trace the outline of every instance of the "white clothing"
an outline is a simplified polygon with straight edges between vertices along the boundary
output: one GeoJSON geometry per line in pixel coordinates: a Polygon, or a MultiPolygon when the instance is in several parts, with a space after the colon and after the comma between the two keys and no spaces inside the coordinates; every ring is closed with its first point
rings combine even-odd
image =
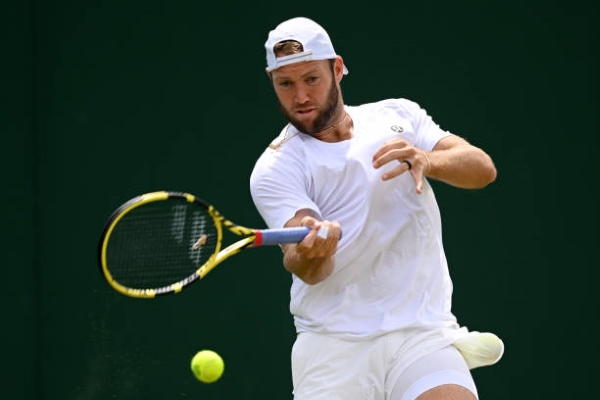
{"type": "Polygon", "coordinates": [[[477,397],[477,389],[466,362],[456,348],[452,346],[439,347],[434,335],[412,331],[408,332],[398,331],[366,341],[345,340],[334,337],[306,332],[299,334],[292,350],[292,374],[294,400],[356,400],[370,399],[393,400],[413,400],[426,391],[434,387],[445,384],[456,384],[467,388],[477,397]]]}
{"type": "Polygon", "coordinates": [[[287,140],[278,148],[267,148],[257,161],[250,180],[251,193],[257,208],[269,228],[281,228],[300,208],[314,209],[324,220],[339,221],[343,233],[335,258],[335,268],[332,275],[316,285],[309,285],[293,275],[290,308],[298,332],[308,331],[349,339],[376,337],[384,333],[414,327],[449,329],[449,334],[459,329],[451,308],[452,285],[442,243],[442,231],[440,214],[432,188],[424,178],[422,194],[417,194],[412,176],[408,172],[385,183],[381,178],[382,173],[395,167],[395,161],[377,170],[372,165],[372,156],[383,143],[393,138],[402,137],[418,148],[431,151],[438,141],[451,134],[441,129],[419,105],[406,99],[391,99],[358,106],[345,106],[354,124],[353,138],[335,143],[327,143],[297,131],[293,126],[283,130],[273,144],[279,144],[287,133],[287,140]]]}

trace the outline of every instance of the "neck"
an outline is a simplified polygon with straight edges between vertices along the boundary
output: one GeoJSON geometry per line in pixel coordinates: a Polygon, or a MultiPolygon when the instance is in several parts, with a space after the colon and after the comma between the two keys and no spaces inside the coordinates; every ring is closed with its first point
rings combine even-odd
{"type": "MultiPolygon", "coordinates": [[[[312,135],[314,138],[328,142],[331,141],[340,141],[348,139],[352,136],[350,129],[346,130],[344,128],[346,125],[343,123],[350,117],[345,110],[343,116],[334,124],[312,135]],[[333,133],[335,135],[330,135],[333,133]]],[[[350,127],[352,123],[350,118],[350,127]]]]}

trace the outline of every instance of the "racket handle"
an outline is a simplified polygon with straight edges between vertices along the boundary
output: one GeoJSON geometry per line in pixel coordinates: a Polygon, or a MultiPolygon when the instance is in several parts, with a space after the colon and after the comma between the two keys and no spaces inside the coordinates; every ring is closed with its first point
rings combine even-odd
{"type": "Polygon", "coordinates": [[[254,246],[275,245],[289,243],[298,243],[303,240],[310,231],[310,228],[306,227],[297,227],[295,228],[267,229],[257,231],[254,246]]]}
{"type": "MultiPolygon", "coordinates": [[[[294,228],[269,229],[257,230],[254,246],[272,245],[276,245],[288,243],[298,243],[302,241],[310,231],[310,228],[306,227],[296,227],[294,228]]],[[[341,232],[340,237],[341,239],[341,232]]]]}

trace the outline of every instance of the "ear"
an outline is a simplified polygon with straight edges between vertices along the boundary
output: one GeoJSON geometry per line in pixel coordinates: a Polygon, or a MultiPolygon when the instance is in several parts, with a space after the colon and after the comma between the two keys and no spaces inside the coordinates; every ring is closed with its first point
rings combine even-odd
{"type": "Polygon", "coordinates": [[[340,82],[343,76],[344,66],[343,59],[340,55],[336,56],[334,68],[336,82],[340,82]]]}

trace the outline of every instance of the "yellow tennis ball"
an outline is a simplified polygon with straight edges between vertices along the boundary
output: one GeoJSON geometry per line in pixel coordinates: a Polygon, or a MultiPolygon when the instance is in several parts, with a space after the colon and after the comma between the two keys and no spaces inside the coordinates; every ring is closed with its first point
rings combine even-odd
{"type": "Polygon", "coordinates": [[[224,362],[220,355],[214,351],[210,350],[201,350],[195,354],[191,361],[191,370],[197,379],[205,383],[210,383],[214,382],[220,378],[224,371],[224,362]]]}

